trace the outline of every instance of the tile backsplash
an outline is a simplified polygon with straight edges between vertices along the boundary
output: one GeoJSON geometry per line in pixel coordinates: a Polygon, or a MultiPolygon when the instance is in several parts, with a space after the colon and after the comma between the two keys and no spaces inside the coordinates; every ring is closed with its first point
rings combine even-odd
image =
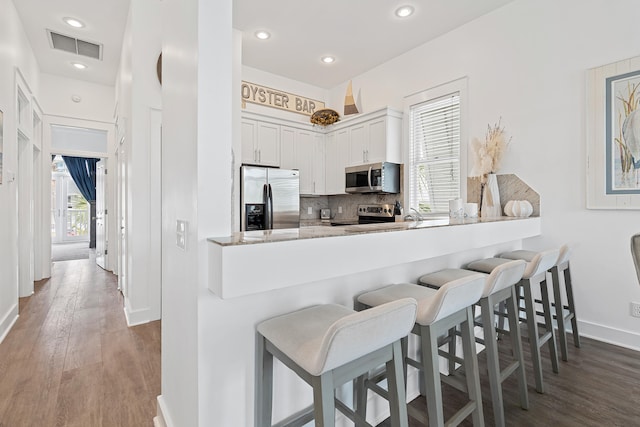
{"type": "Polygon", "coordinates": [[[350,220],[357,219],[357,206],[361,204],[393,204],[398,200],[402,205],[403,199],[403,193],[398,194],[352,194],[310,197],[301,196],[300,201],[300,220],[314,220],[320,218],[320,209],[327,208],[331,209],[331,218],[337,220],[350,220]],[[312,215],[308,214],[308,207],[312,207],[312,215]],[[342,213],[338,213],[340,206],[342,209],[342,213]]]}

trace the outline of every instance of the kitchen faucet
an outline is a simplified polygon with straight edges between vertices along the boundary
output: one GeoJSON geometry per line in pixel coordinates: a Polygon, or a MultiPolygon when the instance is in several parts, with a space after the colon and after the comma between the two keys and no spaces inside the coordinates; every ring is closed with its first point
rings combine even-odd
{"type": "Polygon", "coordinates": [[[415,212],[415,214],[409,214],[404,217],[405,220],[419,221],[423,221],[425,219],[424,218],[421,213],[417,210],[415,208],[411,207],[410,210],[411,211],[415,212]]]}

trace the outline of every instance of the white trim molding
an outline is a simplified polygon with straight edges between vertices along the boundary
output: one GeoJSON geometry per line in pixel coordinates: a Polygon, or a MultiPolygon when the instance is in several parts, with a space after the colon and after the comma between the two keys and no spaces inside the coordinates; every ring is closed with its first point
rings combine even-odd
{"type": "Polygon", "coordinates": [[[154,427],[175,427],[175,425],[172,421],[165,403],[163,396],[159,395],[157,398],[157,416],[153,418],[154,427]]]}
{"type": "Polygon", "coordinates": [[[637,351],[640,351],[640,335],[638,332],[630,331],[586,321],[582,321],[578,320],[580,335],[589,338],[599,341],[637,351]]]}
{"type": "Polygon", "coordinates": [[[129,327],[136,326],[154,321],[159,320],[159,316],[154,316],[150,308],[146,308],[134,310],[131,310],[125,302],[124,312],[128,328],[129,327]]]}
{"type": "Polygon", "coordinates": [[[0,322],[0,343],[2,343],[16,322],[19,316],[18,311],[18,305],[16,302],[11,308],[0,322]]]}

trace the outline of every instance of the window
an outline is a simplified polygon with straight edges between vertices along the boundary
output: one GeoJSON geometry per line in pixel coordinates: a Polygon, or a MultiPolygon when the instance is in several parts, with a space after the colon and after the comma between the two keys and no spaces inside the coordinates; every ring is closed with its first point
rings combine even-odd
{"type": "Polygon", "coordinates": [[[456,87],[449,87],[448,93],[446,85],[435,90],[426,91],[408,98],[409,136],[409,168],[408,172],[409,188],[409,207],[417,209],[423,214],[449,214],[449,200],[466,197],[466,191],[462,191],[462,179],[466,180],[466,144],[462,147],[462,90],[450,91],[456,87]]]}

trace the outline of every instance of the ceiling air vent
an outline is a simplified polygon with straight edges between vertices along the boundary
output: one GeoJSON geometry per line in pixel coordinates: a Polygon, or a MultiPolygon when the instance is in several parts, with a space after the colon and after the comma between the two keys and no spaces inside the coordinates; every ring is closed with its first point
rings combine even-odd
{"type": "Polygon", "coordinates": [[[68,52],[96,59],[101,60],[102,58],[102,45],[82,40],[69,36],[54,32],[50,30],[46,30],[49,36],[50,46],[54,49],[62,50],[68,52]]]}

